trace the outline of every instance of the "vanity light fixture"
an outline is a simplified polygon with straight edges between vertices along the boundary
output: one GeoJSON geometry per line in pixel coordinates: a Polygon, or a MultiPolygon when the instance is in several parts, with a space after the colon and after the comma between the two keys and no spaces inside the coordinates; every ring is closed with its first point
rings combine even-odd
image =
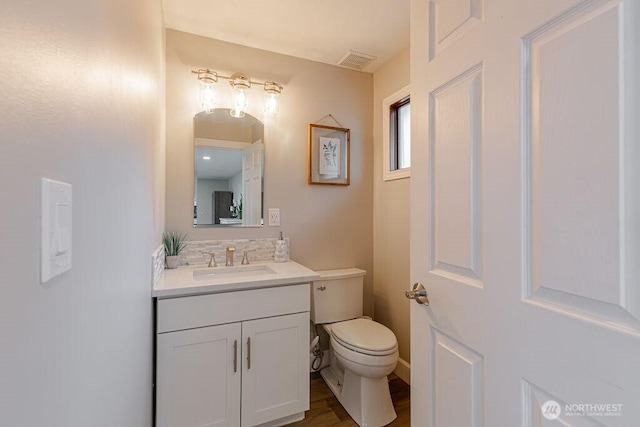
{"type": "Polygon", "coordinates": [[[211,157],[209,156],[203,156],[202,159],[205,160],[211,160],[211,157]]]}
{"type": "Polygon", "coordinates": [[[230,112],[231,116],[238,118],[244,117],[248,104],[248,100],[247,91],[254,85],[259,85],[263,86],[266,96],[266,101],[264,109],[265,114],[274,115],[279,111],[278,100],[279,96],[282,92],[283,86],[276,82],[272,81],[261,82],[252,80],[242,73],[236,72],[229,76],[220,75],[216,72],[208,69],[200,69],[191,73],[196,74],[201,85],[199,94],[200,104],[207,113],[211,112],[217,100],[214,87],[219,79],[229,80],[230,85],[234,92],[233,99],[233,104],[230,112]]]}
{"type": "Polygon", "coordinates": [[[217,73],[206,69],[201,69],[197,71],[200,89],[199,92],[199,98],[201,107],[208,113],[210,113],[216,104],[215,84],[217,83],[218,79],[217,73]]]}
{"type": "Polygon", "coordinates": [[[246,91],[251,88],[251,80],[243,74],[236,72],[231,75],[230,84],[234,91],[233,106],[230,112],[231,116],[237,118],[245,117],[245,111],[248,106],[248,101],[246,91]]]}
{"type": "Polygon", "coordinates": [[[267,99],[265,105],[265,113],[274,115],[277,114],[279,107],[278,98],[283,88],[280,84],[272,81],[268,81],[264,83],[264,89],[267,94],[267,99]]]}

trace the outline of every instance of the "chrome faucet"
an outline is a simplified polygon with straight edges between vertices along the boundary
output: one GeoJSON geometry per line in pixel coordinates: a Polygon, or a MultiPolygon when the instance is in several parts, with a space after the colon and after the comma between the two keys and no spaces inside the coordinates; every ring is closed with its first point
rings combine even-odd
{"type": "Polygon", "coordinates": [[[234,247],[227,247],[226,250],[226,261],[225,265],[228,266],[233,266],[234,264],[234,255],[236,248],[234,247]]]}

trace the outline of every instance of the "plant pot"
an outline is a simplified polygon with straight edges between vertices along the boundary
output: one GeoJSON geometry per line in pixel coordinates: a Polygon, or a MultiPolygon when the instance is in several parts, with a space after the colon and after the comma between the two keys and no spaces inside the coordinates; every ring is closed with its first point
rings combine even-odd
{"type": "Polygon", "coordinates": [[[178,267],[179,263],[179,257],[178,255],[174,255],[172,256],[166,256],[166,265],[167,269],[174,269],[178,267]]]}

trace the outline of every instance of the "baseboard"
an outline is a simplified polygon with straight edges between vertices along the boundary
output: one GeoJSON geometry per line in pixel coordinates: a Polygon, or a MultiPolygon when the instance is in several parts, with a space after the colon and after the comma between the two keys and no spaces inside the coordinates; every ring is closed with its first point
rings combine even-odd
{"type": "Polygon", "coordinates": [[[411,373],[410,374],[411,369],[410,364],[405,361],[401,358],[399,358],[398,362],[394,371],[394,373],[406,383],[410,385],[411,373]]]}

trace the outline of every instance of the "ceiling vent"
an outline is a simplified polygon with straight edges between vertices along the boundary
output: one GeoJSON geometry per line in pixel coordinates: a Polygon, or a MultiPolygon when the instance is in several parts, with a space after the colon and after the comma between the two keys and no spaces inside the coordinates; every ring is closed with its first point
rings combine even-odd
{"type": "Polygon", "coordinates": [[[368,66],[372,62],[377,58],[374,56],[350,50],[337,62],[337,65],[356,70],[362,70],[368,66]]]}

